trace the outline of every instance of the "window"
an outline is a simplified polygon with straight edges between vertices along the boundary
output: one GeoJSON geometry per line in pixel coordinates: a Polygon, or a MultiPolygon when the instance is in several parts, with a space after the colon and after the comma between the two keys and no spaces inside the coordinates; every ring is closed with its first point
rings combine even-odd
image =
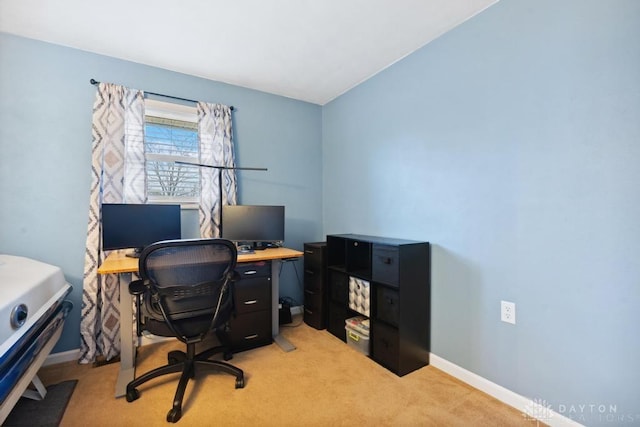
{"type": "Polygon", "coordinates": [[[198,129],[196,108],[182,105],[163,102],[147,99],[145,103],[145,143],[146,159],[147,193],[149,203],[179,203],[184,206],[197,204],[199,199],[200,179],[199,167],[174,163],[178,161],[198,163],[199,157],[198,129]]]}

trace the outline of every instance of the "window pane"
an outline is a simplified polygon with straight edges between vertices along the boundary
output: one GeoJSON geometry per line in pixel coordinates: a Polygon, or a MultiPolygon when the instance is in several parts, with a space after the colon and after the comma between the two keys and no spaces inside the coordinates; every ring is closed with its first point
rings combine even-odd
{"type": "Polygon", "coordinates": [[[198,168],[193,166],[177,164],[173,162],[168,162],[147,160],[147,181],[148,195],[150,198],[157,197],[164,197],[169,196],[189,199],[189,200],[197,198],[199,194],[199,181],[200,177],[198,168]]]}
{"type": "Polygon", "coordinates": [[[175,155],[189,157],[198,157],[198,137],[197,128],[193,128],[196,124],[181,121],[155,118],[147,116],[145,128],[145,140],[146,148],[148,153],[175,155]],[[190,124],[192,128],[187,128],[190,124]]]}
{"type": "Polygon", "coordinates": [[[197,124],[190,122],[151,116],[146,116],[145,133],[145,145],[147,156],[146,168],[147,176],[147,190],[150,201],[169,200],[175,202],[188,202],[197,201],[199,196],[200,176],[198,167],[180,164],[176,164],[175,161],[197,162],[199,155],[197,124]]]}

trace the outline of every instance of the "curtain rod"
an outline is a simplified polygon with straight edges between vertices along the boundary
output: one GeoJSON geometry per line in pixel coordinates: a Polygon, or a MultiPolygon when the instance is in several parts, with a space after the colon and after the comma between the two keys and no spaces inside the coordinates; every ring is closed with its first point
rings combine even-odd
{"type": "MultiPolygon", "coordinates": [[[[190,102],[196,103],[200,101],[198,101],[185,98],[168,95],[158,93],[150,92],[145,91],[145,94],[153,95],[172,99],[190,102]]],[[[90,81],[91,84],[96,86],[101,83],[92,78],[90,81]]],[[[230,106],[230,110],[233,111],[236,109],[232,106],[230,106]]]]}

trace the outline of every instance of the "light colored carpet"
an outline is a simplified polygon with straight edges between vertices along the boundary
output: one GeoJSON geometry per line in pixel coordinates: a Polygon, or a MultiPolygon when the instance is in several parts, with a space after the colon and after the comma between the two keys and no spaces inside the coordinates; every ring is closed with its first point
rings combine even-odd
{"type": "MultiPolygon", "coordinates": [[[[318,331],[302,323],[299,327],[282,327],[282,332],[298,349],[285,353],[275,344],[237,354],[229,362],[245,370],[245,389],[234,389],[235,377],[224,374],[197,374],[195,380],[190,382],[185,396],[182,419],[176,424],[182,426],[478,426],[498,426],[535,425],[518,411],[430,366],[426,367],[400,378],[325,331],[318,331]]],[[[41,368],[40,377],[47,385],[74,378],[79,380],[60,426],[165,426],[167,413],[171,406],[177,382],[176,375],[166,376],[147,383],[139,388],[141,395],[137,401],[129,403],[123,398],[115,399],[113,395],[119,363],[95,367],[70,362],[41,368]]],[[[137,372],[142,373],[166,363],[166,353],[172,349],[183,349],[180,342],[167,342],[143,347],[138,352],[137,372]]],[[[294,318],[294,323],[300,323],[300,318],[294,318]]]]}

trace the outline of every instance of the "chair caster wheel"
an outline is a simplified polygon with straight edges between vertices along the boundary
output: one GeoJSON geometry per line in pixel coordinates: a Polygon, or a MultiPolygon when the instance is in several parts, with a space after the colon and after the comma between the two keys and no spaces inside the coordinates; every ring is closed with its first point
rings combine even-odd
{"type": "Polygon", "coordinates": [[[244,377],[240,377],[236,378],[235,388],[238,389],[244,388],[245,383],[244,381],[244,377]]]}
{"type": "Polygon", "coordinates": [[[134,388],[135,389],[127,389],[126,394],[126,398],[127,402],[132,402],[136,400],[140,397],[140,394],[138,390],[134,388]]]}
{"type": "Polygon", "coordinates": [[[179,351],[172,351],[168,353],[168,364],[172,365],[181,362],[184,358],[183,353],[179,351]]]}
{"type": "Polygon", "coordinates": [[[181,409],[177,408],[172,408],[168,413],[166,418],[168,422],[175,423],[180,420],[181,416],[181,409]]]}

